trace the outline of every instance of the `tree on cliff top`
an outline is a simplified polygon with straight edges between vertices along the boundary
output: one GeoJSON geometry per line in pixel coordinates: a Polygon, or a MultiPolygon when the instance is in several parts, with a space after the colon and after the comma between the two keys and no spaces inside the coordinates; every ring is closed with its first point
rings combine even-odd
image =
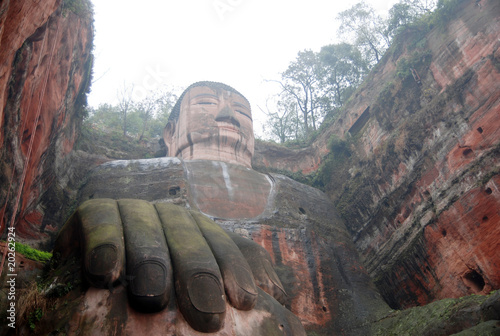
{"type": "Polygon", "coordinates": [[[345,43],[329,45],[322,47],[319,56],[324,72],[322,79],[324,87],[329,87],[332,92],[331,98],[327,102],[329,111],[341,107],[354,91],[360,83],[365,74],[368,72],[369,64],[365,61],[360,52],[355,46],[345,43]]]}
{"type": "Polygon", "coordinates": [[[282,144],[287,142],[305,138],[304,129],[295,98],[286,92],[282,92],[281,95],[273,97],[267,100],[265,110],[259,107],[263,113],[267,116],[267,122],[263,127],[264,133],[273,139],[277,139],[282,144]],[[269,106],[269,102],[272,98],[271,109],[269,106]]]}
{"type": "Polygon", "coordinates": [[[349,9],[339,13],[338,18],[341,23],[338,33],[346,40],[353,40],[355,45],[359,48],[364,55],[367,61],[372,65],[378,63],[390,43],[390,38],[388,35],[384,19],[375,13],[375,10],[364,2],[360,2],[349,9]]]}
{"type": "Polygon", "coordinates": [[[267,111],[263,111],[269,119],[265,130],[272,138],[277,139],[282,143],[288,141],[306,140],[319,126],[326,114],[339,109],[354,91],[368,70],[368,65],[357,48],[346,43],[324,46],[319,53],[307,50],[298,53],[296,60],[290,64],[286,71],[282,73],[282,81],[274,81],[280,84],[282,91],[275,97],[271,108],[266,105],[267,111]],[[300,111],[300,116],[297,116],[297,111],[300,111]]]}
{"type": "Polygon", "coordinates": [[[437,4],[435,0],[400,0],[398,3],[394,4],[392,8],[389,11],[389,16],[387,20],[387,32],[391,39],[397,34],[399,28],[405,26],[414,22],[420,17],[425,14],[430,12],[435,9],[437,4]]]}
{"type": "Polygon", "coordinates": [[[130,108],[132,104],[132,100],[133,86],[128,86],[124,84],[122,89],[117,92],[118,100],[118,109],[121,115],[122,121],[123,123],[122,128],[123,132],[123,136],[127,136],[127,116],[130,108]]]}
{"type": "Polygon", "coordinates": [[[296,60],[289,65],[287,69],[281,74],[282,80],[277,82],[281,85],[283,92],[294,98],[297,105],[302,114],[302,119],[306,135],[310,133],[310,128],[316,131],[317,125],[317,120],[320,116],[322,104],[326,95],[328,95],[328,91],[323,90],[321,78],[323,70],[317,54],[310,50],[305,50],[298,53],[296,60]]]}

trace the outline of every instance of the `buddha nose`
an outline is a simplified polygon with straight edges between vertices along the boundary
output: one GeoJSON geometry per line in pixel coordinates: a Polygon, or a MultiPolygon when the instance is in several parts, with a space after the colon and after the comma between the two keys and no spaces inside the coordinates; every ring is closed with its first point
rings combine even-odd
{"type": "Polygon", "coordinates": [[[228,122],[240,128],[240,124],[233,109],[229,106],[227,105],[223,107],[223,108],[217,115],[215,119],[218,122],[228,122]]]}

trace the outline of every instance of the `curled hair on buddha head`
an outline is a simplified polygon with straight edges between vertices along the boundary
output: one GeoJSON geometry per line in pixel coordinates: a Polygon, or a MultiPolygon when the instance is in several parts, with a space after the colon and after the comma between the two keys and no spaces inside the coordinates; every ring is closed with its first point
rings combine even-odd
{"type": "Polygon", "coordinates": [[[191,84],[188,88],[186,88],[177,101],[173,108],[169,117],[168,121],[177,121],[179,117],[180,111],[181,103],[186,93],[191,89],[195,87],[204,86],[214,89],[221,89],[239,94],[241,96],[250,104],[246,98],[239,92],[235,89],[230,86],[223,83],[210,81],[202,81],[191,84]]]}

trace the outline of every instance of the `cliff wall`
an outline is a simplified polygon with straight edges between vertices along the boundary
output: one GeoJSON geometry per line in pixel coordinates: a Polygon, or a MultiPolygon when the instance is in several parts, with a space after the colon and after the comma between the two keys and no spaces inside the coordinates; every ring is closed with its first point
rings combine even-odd
{"type": "Polygon", "coordinates": [[[0,4],[0,110],[0,203],[1,233],[14,217],[17,237],[46,242],[57,232],[61,222],[66,215],[63,204],[67,203],[72,197],[67,184],[73,171],[69,168],[68,155],[72,149],[82,117],[91,75],[93,27],[90,4],[83,0],[75,1],[49,0],[45,1],[4,0],[0,4]],[[18,199],[19,204],[13,217],[18,199]]]}
{"type": "Polygon", "coordinates": [[[395,41],[383,59],[349,101],[337,119],[328,125],[300,159],[284,155],[275,160],[270,153],[276,150],[271,147],[258,148],[255,164],[280,169],[289,166],[291,171],[306,174],[315,169],[314,174],[309,176],[315,185],[323,188],[334,202],[354,238],[355,244],[362,256],[364,264],[388,303],[396,309],[425,303],[441,298],[462,296],[474,293],[484,294],[500,287],[500,256],[498,252],[500,237],[500,184],[499,167],[500,113],[500,17],[500,2],[492,0],[482,0],[478,7],[473,0],[456,1],[454,8],[407,28],[395,41]],[[415,69],[420,79],[420,84],[412,76],[411,69],[415,69]]]}

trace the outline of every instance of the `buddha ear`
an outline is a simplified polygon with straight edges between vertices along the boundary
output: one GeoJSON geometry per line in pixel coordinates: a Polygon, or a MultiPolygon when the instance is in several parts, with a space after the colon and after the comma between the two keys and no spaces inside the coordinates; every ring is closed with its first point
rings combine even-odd
{"type": "Polygon", "coordinates": [[[165,127],[163,131],[163,137],[165,144],[167,148],[167,156],[171,156],[172,155],[171,151],[173,143],[173,137],[175,132],[176,126],[176,121],[169,121],[165,127]]]}

